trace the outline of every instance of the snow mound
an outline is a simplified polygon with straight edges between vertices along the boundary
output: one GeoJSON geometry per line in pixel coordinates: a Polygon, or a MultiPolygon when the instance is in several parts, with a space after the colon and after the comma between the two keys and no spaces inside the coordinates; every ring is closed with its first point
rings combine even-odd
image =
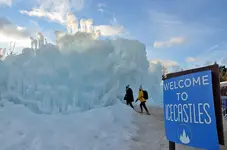
{"type": "Polygon", "coordinates": [[[30,109],[34,112],[41,114],[48,114],[65,113],[83,111],[101,107],[110,106],[122,101],[125,93],[125,86],[130,84],[134,92],[135,96],[137,96],[138,87],[141,85],[148,90],[150,98],[149,103],[159,105],[162,103],[161,98],[161,88],[160,84],[161,80],[160,70],[157,66],[153,71],[149,71],[149,63],[146,56],[145,45],[135,40],[120,39],[112,40],[94,40],[89,34],[83,33],[78,33],[74,35],[63,35],[57,39],[57,46],[49,44],[36,51],[29,48],[24,49],[21,55],[9,55],[4,61],[0,63],[0,84],[2,101],[9,101],[15,104],[22,104],[30,109]]]}
{"type": "Polygon", "coordinates": [[[130,141],[132,137],[138,129],[132,124],[133,116],[133,109],[122,104],[115,104],[117,105],[92,110],[85,112],[66,115],[49,115],[33,113],[22,105],[17,105],[7,102],[6,102],[4,108],[0,109],[0,144],[2,150],[73,150],[118,150],[116,149],[125,150],[129,150],[130,141]]]}

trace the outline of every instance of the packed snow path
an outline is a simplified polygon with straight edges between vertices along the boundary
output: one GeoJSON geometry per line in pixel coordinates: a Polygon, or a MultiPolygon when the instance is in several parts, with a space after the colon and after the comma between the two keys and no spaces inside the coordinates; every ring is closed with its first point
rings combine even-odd
{"type": "MultiPolygon", "coordinates": [[[[148,107],[151,113],[150,117],[149,115],[137,113],[136,118],[134,123],[139,127],[137,134],[133,136],[132,141],[131,150],[169,150],[167,138],[166,140],[165,135],[163,117],[163,111],[161,108],[153,107],[148,107]]],[[[199,150],[199,149],[188,147],[182,145],[176,144],[176,149],[179,150],[199,150]]],[[[225,138],[225,142],[227,145],[227,120],[224,121],[225,138]]],[[[220,146],[220,150],[227,150],[227,146],[223,147],[224,146],[220,146]]],[[[136,107],[136,110],[139,111],[139,107],[136,107]]]]}

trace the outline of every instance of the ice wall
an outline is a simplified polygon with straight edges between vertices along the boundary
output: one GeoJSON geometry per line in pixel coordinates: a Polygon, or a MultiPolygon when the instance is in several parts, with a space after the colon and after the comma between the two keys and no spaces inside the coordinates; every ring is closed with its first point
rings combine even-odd
{"type": "Polygon", "coordinates": [[[150,104],[161,104],[160,71],[158,67],[153,71],[149,71],[149,63],[146,56],[145,45],[138,41],[125,39],[107,40],[94,40],[88,33],[78,33],[74,35],[65,35],[58,39],[58,46],[48,44],[41,49],[34,51],[28,48],[23,50],[22,54],[8,56],[4,61],[0,63],[0,69],[4,70],[0,75],[0,87],[2,90],[2,101],[10,101],[15,103],[24,105],[37,113],[64,113],[87,110],[105,106],[112,105],[122,100],[125,92],[125,86],[130,84],[136,97],[137,96],[138,88],[141,84],[148,90],[150,97],[150,104]]]}
{"type": "Polygon", "coordinates": [[[151,94],[152,98],[149,102],[148,100],[148,103],[152,105],[161,106],[162,108],[163,100],[163,89],[162,72],[163,74],[162,69],[163,67],[161,63],[150,63],[149,70],[148,80],[147,84],[150,84],[148,85],[149,91],[152,95],[151,94]]]}

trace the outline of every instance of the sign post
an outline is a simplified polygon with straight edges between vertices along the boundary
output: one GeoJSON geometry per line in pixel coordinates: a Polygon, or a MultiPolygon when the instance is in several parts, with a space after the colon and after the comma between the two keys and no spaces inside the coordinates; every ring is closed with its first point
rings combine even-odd
{"type": "MultiPolygon", "coordinates": [[[[165,124],[166,136],[169,141],[169,150],[175,150],[175,143],[183,144],[189,146],[200,148],[210,149],[215,150],[219,149],[219,143],[224,145],[223,124],[222,125],[221,107],[220,94],[214,89],[218,85],[216,82],[215,77],[214,70],[219,66],[215,64],[215,65],[176,73],[172,74],[168,74],[164,81],[163,87],[164,93],[164,118],[165,124]],[[218,93],[219,95],[219,102],[218,99],[218,93]]],[[[220,90],[220,84],[219,86],[219,92],[220,90]]],[[[216,81],[219,82],[219,79],[216,81]]]]}
{"type": "Polygon", "coordinates": [[[170,141],[169,142],[169,150],[175,150],[175,143],[170,141]]]}

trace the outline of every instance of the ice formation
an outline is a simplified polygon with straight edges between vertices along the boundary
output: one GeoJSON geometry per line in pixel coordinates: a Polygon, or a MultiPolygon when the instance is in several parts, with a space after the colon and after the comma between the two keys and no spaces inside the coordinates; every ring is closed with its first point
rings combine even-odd
{"type": "Polygon", "coordinates": [[[183,128],[183,131],[181,135],[180,136],[180,141],[185,144],[186,144],[190,143],[190,139],[188,135],[187,135],[185,130],[183,128]]]}
{"type": "Polygon", "coordinates": [[[24,49],[22,54],[8,56],[0,65],[1,72],[0,76],[1,100],[10,101],[16,104],[20,104],[24,105],[37,113],[53,114],[54,113],[66,113],[78,111],[89,110],[94,108],[112,105],[122,100],[125,92],[125,86],[130,84],[136,97],[138,93],[138,87],[142,84],[144,88],[148,90],[150,98],[148,103],[160,105],[162,103],[161,98],[161,72],[159,64],[153,64],[153,69],[149,70],[149,63],[146,56],[145,45],[138,41],[119,38],[115,40],[94,40],[90,34],[78,32],[74,35],[65,34],[60,31],[56,32],[57,38],[57,46],[48,44],[35,51],[29,48],[24,49]]]}
{"type": "Polygon", "coordinates": [[[69,12],[67,15],[67,21],[66,25],[68,34],[75,34],[79,32],[88,33],[90,34],[93,39],[96,39],[100,37],[101,36],[101,32],[100,30],[95,28],[95,26],[93,26],[93,19],[83,19],[83,18],[79,20],[74,16],[72,12],[69,12]]]}

